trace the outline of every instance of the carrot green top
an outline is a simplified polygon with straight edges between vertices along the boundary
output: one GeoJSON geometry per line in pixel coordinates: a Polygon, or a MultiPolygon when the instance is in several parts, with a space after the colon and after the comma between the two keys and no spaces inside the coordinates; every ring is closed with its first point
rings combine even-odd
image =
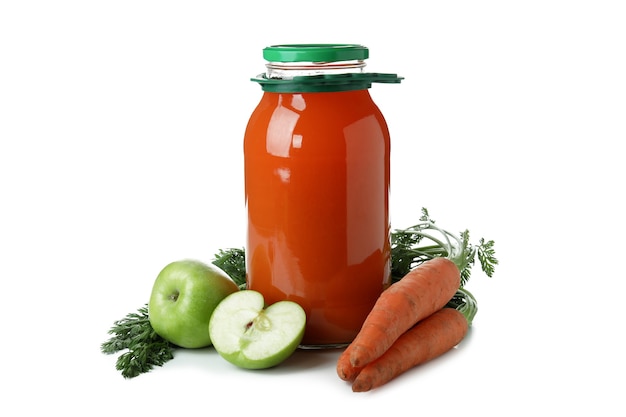
{"type": "Polygon", "coordinates": [[[427,209],[423,208],[419,223],[405,229],[396,229],[391,234],[391,262],[392,282],[397,282],[411,270],[427,260],[437,257],[446,257],[455,263],[461,275],[461,285],[457,292],[447,305],[460,311],[464,314],[470,326],[477,311],[477,303],[475,298],[465,287],[471,274],[471,270],[477,256],[483,271],[488,277],[492,277],[498,261],[495,257],[494,241],[485,241],[482,237],[477,245],[470,244],[468,229],[456,235],[438,226],[430,217],[427,209]]]}

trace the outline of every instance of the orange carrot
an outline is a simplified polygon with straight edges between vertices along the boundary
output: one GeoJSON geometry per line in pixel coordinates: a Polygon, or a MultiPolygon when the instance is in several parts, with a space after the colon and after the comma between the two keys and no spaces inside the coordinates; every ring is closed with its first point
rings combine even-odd
{"type": "Polygon", "coordinates": [[[337,362],[337,373],[340,378],[345,381],[353,381],[361,370],[363,367],[355,367],[351,365],[350,360],[350,356],[352,349],[350,344],[342,353],[339,358],[337,362]]]}
{"type": "Polygon", "coordinates": [[[455,294],[460,285],[460,273],[456,264],[447,258],[436,257],[421,264],[409,272],[399,281],[392,285],[383,292],[366,318],[361,329],[350,346],[350,364],[356,368],[363,367],[379,357],[404,333],[418,322],[444,307],[455,294]]]}
{"type": "Polygon", "coordinates": [[[399,338],[381,357],[365,366],[357,375],[352,385],[352,391],[357,392],[364,392],[379,387],[412,368],[437,357],[450,350],[459,343],[466,335],[469,327],[466,317],[456,309],[445,307],[421,321],[399,338]]]}

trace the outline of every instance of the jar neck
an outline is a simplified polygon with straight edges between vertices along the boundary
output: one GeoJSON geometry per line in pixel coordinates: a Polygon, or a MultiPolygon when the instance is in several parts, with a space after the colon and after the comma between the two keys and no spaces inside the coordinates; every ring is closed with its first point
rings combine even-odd
{"type": "Polygon", "coordinates": [[[279,79],[290,80],[297,76],[313,76],[334,74],[355,73],[362,73],[366,63],[362,60],[355,60],[353,61],[317,62],[270,62],[266,64],[266,77],[269,79],[279,79]]]}

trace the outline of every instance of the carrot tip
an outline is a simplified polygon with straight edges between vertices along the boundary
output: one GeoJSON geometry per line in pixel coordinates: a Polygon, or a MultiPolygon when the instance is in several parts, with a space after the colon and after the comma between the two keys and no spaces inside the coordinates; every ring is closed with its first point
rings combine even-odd
{"type": "Polygon", "coordinates": [[[365,384],[360,384],[357,382],[352,384],[352,391],[355,392],[366,392],[371,390],[371,386],[363,385],[365,384]]]}
{"type": "Polygon", "coordinates": [[[340,379],[351,382],[354,381],[359,374],[361,370],[361,368],[347,366],[349,367],[343,367],[339,366],[338,368],[337,366],[337,373],[340,379]]]}
{"type": "Polygon", "coordinates": [[[345,381],[349,381],[348,375],[344,372],[342,370],[338,370],[337,373],[340,379],[344,380],[345,381]]]}

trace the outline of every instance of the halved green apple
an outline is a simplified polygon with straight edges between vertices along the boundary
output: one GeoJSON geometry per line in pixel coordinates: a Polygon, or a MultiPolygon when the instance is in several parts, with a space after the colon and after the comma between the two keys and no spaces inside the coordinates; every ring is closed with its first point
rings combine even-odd
{"type": "Polygon", "coordinates": [[[300,305],[291,301],[280,301],[266,307],[263,295],[255,290],[242,290],[229,295],[220,302],[213,312],[209,324],[209,333],[215,350],[226,360],[239,367],[249,369],[263,369],[275,366],[287,359],[297,348],[303,337],[306,323],[306,314],[300,305]]]}

